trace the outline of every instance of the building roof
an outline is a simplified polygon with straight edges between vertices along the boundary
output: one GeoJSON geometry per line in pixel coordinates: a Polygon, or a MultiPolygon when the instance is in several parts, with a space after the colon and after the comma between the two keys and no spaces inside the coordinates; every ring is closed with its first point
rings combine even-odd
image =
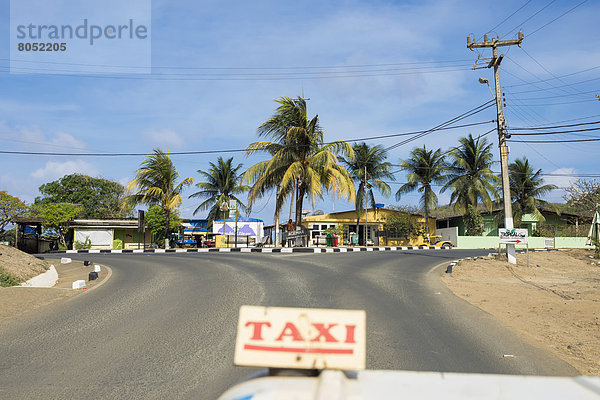
{"type": "Polygon", "coordinates": [[[69,227],[76,228],[74,227],[83,228],[83,227],[90,228],[138,228],[138,219],[76,219],[69,223],[69,227]]]}
{"type": "MultiPolygon", "coordinates": [[[[241,217],[241,216],[237,218],[237,223],[244,222],[263,222],[263,220],[255,218],[245,217],[241,217]]],[[[235,222],[236,222],[236,219],[232,217],[224,220],[214,220],[213,223],[235,222]]]]}

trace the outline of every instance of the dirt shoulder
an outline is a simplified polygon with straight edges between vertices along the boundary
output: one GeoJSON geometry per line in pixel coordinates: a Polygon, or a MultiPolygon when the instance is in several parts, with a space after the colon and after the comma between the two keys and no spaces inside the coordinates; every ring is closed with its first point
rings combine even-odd
{"type": "Polygon", "coordinates": [[[600,376],[600,262],[589,257],[593,252],[582,250],[530,252],[530,268],[526,266],[526,254],[518,255],[517,266],[512,266],[505,261],[488,258],[462,261],[454,267],[452,274],[444,274],[442,279],[456,295],[496,317],[499,321],[539,347],[547,349],[575,367],[583,375],[600,376]]]}
{"type": "Polygon", "coordinates": [[[88,281],[89,272],[94,271],[94,265],[84,266],[83,262],[79,261],[74,261],[67,264],[61,264],[59,260],[39,260],[50,265],[54,265],[57,271],[59,278],[55,286],[51,288],[9,287],[0,287],[0,319],[0,324],[5,323],[10,319],[32,310],[54,302],[58,300],[65,299],[83,293],[96,287],[103,283],[111,274],[110,269],[102,264],[98,279],[92,281],[88,281]],[[85,280],[87,289],[72,289],[72,282],[81,279],[85,280]]]}

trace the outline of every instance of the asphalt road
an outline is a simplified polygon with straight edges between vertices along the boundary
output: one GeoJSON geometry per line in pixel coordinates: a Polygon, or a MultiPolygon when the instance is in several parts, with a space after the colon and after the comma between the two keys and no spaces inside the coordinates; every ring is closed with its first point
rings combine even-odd
{"type": "Polygon", "coordinates": [[[87,259],[111,266],[114,275],[104,285],[81,295],[33,311],[0,326],[0,399],[73,399],[94,398],[119,399],[214,398],[255,370],[232,366],[238,307],[245,304],[256,305],[364,309],[367,314],[367,368],[542,375],[576,375],[573,368],[549,354],[531,346],[500,325],[490,316],[451,294],[439,280],[440,269],[434,270],[434,265],[483,252],[452,250],[420,250],[416,251],[313,254],[231,254],[223,253],[181,254],[73,255],[78,259],[87,259]]]}

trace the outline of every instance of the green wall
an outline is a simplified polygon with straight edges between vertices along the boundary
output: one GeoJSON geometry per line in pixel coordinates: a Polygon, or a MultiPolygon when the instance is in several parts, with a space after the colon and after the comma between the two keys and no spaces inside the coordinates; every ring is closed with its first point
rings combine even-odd
{"type": "MultiPolygon", "coordinates": [[[[464,249],[489,249],[498,248],[498,236],[458,236],[457,248],[464,249]]],[[[555,237],[555,248],[592,248],[592,246],[586,246],[587,237],[555,237]]],[[[540,237],[529,237],[529,248],[544,248],[544,238],[540,237]]],[[[526,248],[526,245],[517,245],[516,248],[526,248]]]]}

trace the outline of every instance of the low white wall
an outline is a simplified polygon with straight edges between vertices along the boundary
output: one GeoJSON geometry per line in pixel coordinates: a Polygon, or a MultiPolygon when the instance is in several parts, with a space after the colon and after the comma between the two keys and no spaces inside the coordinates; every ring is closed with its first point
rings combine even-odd
{"type": "Polygon", "coordinates": [[[458,244],[458,227],[450,227],[448,228],[442,228],[436,229],[435,233],[436,235],[440,235],[442,236],[442,240],[446,240],[450,241],[453,245],[453,246],[457,246],[458,244]]]}

